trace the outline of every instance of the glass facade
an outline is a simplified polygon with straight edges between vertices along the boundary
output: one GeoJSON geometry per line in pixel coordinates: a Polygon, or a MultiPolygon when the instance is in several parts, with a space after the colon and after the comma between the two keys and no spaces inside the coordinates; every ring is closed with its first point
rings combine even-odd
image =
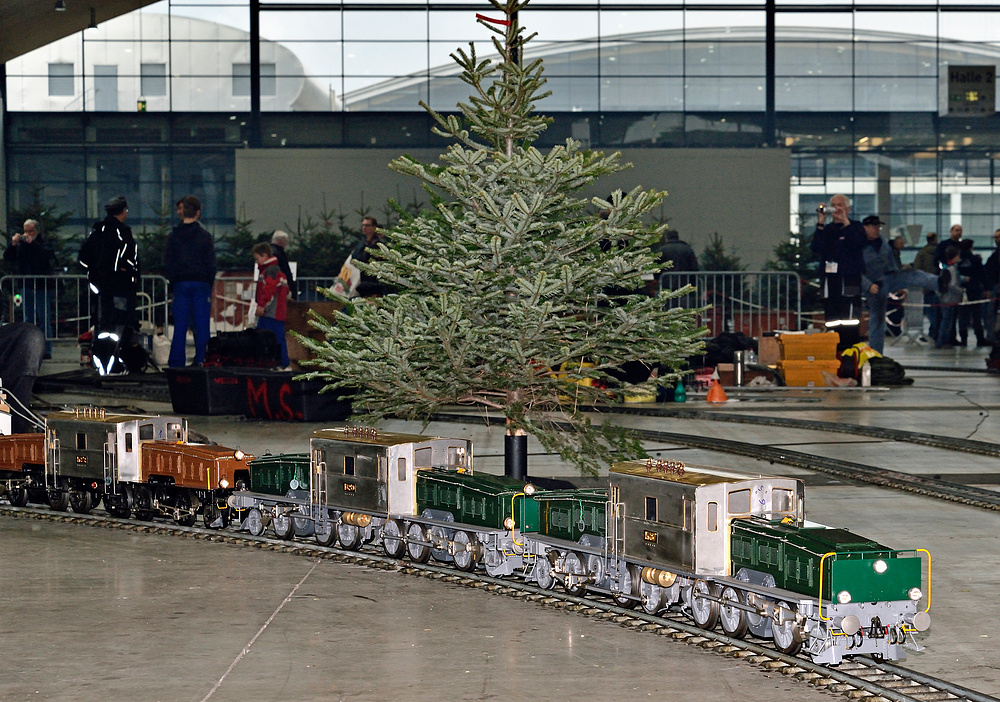
{"type": "MultiPolygon", "coordinates": [[[[556,119],[543,141],[552,145],[572,136],[596,148],[785,147],[793,151],[789,229],[808,227],[815,205],[837,191],[853,196],[857,213],[877,212],[916,246],[927,231],[946,231],[953,220],[964,223],[966,234],[986,245],[1000,222],[1000,194],[994,185],[1000,137],[995,98],[981,117],[948,114],[948,76],[950,66],[996,66],[1000,55],[1000,6],[989,2],[916,0],[905,3],[776,0],[771,34],[764,0],[701,0],[697,2],[534,1],[520,19],[536,36],[525,59],[544,58],[550,94],[539,108],[556,119]]],[[[98,217],[102,201],[119,192],[134,193],[133,221],[154,224],[178,196],[191,192],[203,198],[213,226],[233,226],[234,150],[247,147],[439,147],[419,100],[445,112],[469,94],[448,54],[473,42],[480,56],[493,55],[489,32],[475,21],[475,13],[491,14],[483,0],[274,0],[261,2],[258,71],[251,64],[252,25],[248,0],[164,0],[33,51],[7,64],[6,138],[8,206],[17,210],[37,187],[82,225],[98,217]],[[259,76],[260,115],[251,114],[255,76],[259,76]]]]}

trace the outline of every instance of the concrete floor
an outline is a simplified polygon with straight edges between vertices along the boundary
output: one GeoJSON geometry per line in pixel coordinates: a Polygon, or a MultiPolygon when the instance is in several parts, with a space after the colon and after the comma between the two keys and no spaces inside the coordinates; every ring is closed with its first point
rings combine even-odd
{"type": "MultiPolygon", "coordinates": [[[[682,644],[579,616],[420,578],[232,546],[0,517],[0,638],[7,653],[0,681],[0,700],[57,699],[215,700],[418,699],[687,697],[700,700],[833,699],[830,694],[682,644]]],[[[927,547],[933,555],[932,622],[924,653],[912,654],[906,665],[1000,697],[1000,649],[994,624],[1000,617],[1000,514],[893,491],[816,478],[805,471],[671,445],[649,445],[652,454],[738,470],[808,477],[807,514],[815,521],[848,528],[897,548],[927,547]]],[[[937,351],[909,344],[886,352],[912,369],[913,386],[888,390],[731,392],[732,401],[712,411],[877,425],[1000,442],[1000,376],[963,373],[961,368],[983,369],[984,350],[937,351]]],[[[865,464],[959,479],[998,490],[1000,467],[995,459],[840,434],[635,416],[629,424],[672,432],[690,432],[837,456],[865,464]]],[[[192,417],[191,427],[219,442],[256,453],[302,450],[317,425],[269,423],[226,417],[192,417]]],[[[474,437],[477,470],[502,473],[502,431],[473,424],[430,424],[425,432],[474,437]]],[[[534,474],[571,477],[571,470],[529,442],[529,467],[534,474]]],[[[55,403],[96,402],[94,397],[46,396],[37,399],[55,403]]],[[[150,411],[170,412],[170,406],[144,401],[127,401],[150,411]]],[[[421,429],[417,423],[388,422],[385,429],[421,429]]],[[[692,398],[689,407],[709,407],[692,398]]]]}

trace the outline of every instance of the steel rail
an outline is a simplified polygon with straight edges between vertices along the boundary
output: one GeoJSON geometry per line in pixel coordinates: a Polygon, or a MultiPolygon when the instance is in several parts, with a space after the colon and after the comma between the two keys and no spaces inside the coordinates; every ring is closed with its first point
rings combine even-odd
{"type": "Polygon", "coordinates": [[[954,699],[972,702],[1000,702],[999,699],[895,665],[881,664],[861,657],[845,662],[837,669],[815,664],[805,658],[785,655],[761,643],[734,638],[714,631],[707,631],[685,621],[675,612],[658,615],[622,608],[609,599],[582,598],[557,590],[546,590],[522,580],[495,578],[482,573],[459,572],[443,565],[405,561],[366,549],[362,552],[252,535],[231,530],[218,530],[152,522],[138,522],[94,513],[83,515],[38,508],[0,505],[0,515],[145,533],[170,535],[291,553],[425,577],[517,598],[614,622],[622,626],[660,635],[753,664],[772,672],[778,672],[814,686],[852,698],[864,695],[875,702],[921,702],[937,692],[947,693],[954,699]]]}
{"type": "MultiPolygon", "coordinates": [[[[830,458],[787,449],[711,437],[701,437],[678,433],[639,429],[631,429],[633,436],[647,441],[676,444],[704,450],[743,456],[832,475],[851,481],[892,488],[995,511],[1000,511],[1000,492],[950,482],[935,478],[910,474],[890,469],[830,458]]],[[[503,425],[505,419],[473,415],[438,413],[431,416],[431,421],[456,422],[481,422],[491,425],[503,425]]]]}
{"type": "Polygon", "coordinates": [[[614,414],[675,418],[811,430],[833,433],[864,436],[920,445],[947,450],[1000,458],[1000,444],[990,442],[937,435],[900,429],[814,420],[808,420],[762,415],[752,415],[714,412],[709,410],[664,408],[615,407],[614,414]]]}

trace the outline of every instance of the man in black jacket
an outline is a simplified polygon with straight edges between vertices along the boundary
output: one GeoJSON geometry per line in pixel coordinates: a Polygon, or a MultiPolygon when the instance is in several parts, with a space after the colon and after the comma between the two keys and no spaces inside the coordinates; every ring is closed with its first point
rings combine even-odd
{"type": "Polygon", "coordinates": [[[23,233],[15,233],[3,256],[6,261],[16,262],[18,273],[23,276],[31,276],[23,282],[22,290],[23,320],[39,327],[45,335],[45,343],[44,358],[51,358],[52,344],[52,331],[50,299],[56,299],[56,279],[44,280],[35,277],[53,275],[55,256],[53,250],[43,236],[40,223],[33,219],[29,219],[24,222],[23,233]]]}
{"type": "Polygon", "coordinates": [[[167,241],[164,256],[165,269],[172,288],[173,298],[172,308],[174,328],[168,365],[172,367],[184,367],[186,360],[186,338],[189,327],[194,329],[195,349],[193,365],[199,366],[203,363],[210,331],[211,296],[217,268],[213,237],[200,225],[201,209],[200,200],[192,195],[182,198],[182,223],[174,228],[167,241]]]}
{"type": "Polygon", "coordinates": [[[821,203],[817,211],[817,227],[814,233],[811,245],[812,250],[819,255],[826,329],[840,335],[839,351],[860,341],[861,289],[864,266],[862,252],[867,240],[866,233],[860,222],[849,219],[851,202],[844,194],[836,194],[830,200],[830,206],[821,203]],[[827,217],[832,215],[832,222],[826,224],[827,217]]]}
{"type": "Polygon", "coordinates": [[[129,226],[125,224],[128,212],[126,197],[119,196],[109,201],[105,208],[107,215],[104,220],[95,224],[89,237],[80,249],[79,262],[86,268],[91,293],[97,297],[96,313],[94,324],[93,361],[100,375],[120,375],[128,372],[121,352],[132,345],[137,328],[136,311],[136,298],[140,280],[137,246],[129,226]]]}

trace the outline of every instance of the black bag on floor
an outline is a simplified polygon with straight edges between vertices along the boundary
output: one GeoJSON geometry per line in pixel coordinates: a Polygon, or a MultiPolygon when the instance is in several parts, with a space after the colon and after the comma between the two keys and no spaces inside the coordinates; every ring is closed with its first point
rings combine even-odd
{"type": "Polygon", "coordinates": [[[250,328],[239,332],[221,332],[208,340],[204,365],[209,366],[233,366],[263,368],[269,368],[280,365],[281,357],[280,347],[273,332],[265,329],[250,328]]]}
{"type": "Polygon", "coordinates": [[[905,368],[900,364],[892,359],[884,357],[875,357],[868,359],[871,371],[871,385],[879,386],[909,385],[913,383],[913,379],[905,377],[905,368]]]}

